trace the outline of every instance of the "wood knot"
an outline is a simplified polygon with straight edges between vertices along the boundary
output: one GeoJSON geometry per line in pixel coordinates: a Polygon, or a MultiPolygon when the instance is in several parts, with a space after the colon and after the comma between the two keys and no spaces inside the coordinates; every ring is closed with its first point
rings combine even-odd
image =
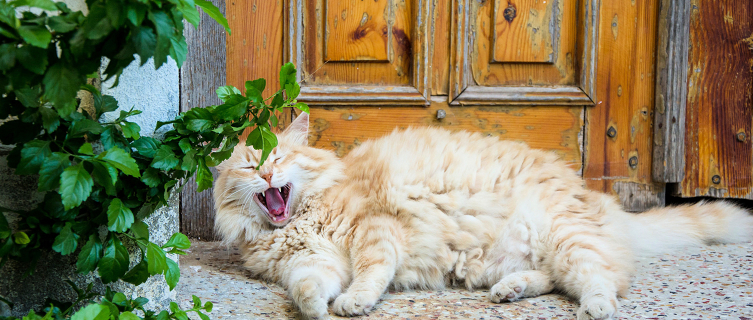
{"type": "Polygon", "coordinates": [[[636,156],[632,156],[631,158],[630,156],[628,163],[630,167],[631,168],[633,169],[637,168],[638,162],[638,157],[636,156]]]}
{"type": "Polygon", "coordinates": [[[718,175],[714,175],[712,178],[712,183],[717,184],[719,184],[721,181],[721,177],[718,175]]]}
{"type": "Polygon", "coordinates": [[[513,3],[509,4],[507,8],[503,11],[503,15],[506,21],[511,22],[513,21],[516,16],[516,8],[513,3]]]}

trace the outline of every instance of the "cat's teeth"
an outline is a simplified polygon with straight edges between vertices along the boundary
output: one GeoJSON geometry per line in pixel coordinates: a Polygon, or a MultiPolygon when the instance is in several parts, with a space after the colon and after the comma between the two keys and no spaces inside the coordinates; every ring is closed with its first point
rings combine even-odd
{"type": "Polygon", "coordinates": [[[278,190],[281,194],[282,192],[282,188],[280,188],[282,187],[278,188],[278,190]]]}

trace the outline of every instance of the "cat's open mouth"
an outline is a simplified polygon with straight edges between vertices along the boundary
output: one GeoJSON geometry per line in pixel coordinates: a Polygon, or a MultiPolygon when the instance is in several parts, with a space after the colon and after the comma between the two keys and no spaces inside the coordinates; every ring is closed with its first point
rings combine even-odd
{"type": "Polygon", "coordinates": [[[270,220],[273,224],[282,223],[286,221],[289,217],[289,199],[292,186],[290,183],[280,188],[270,188],[263,192],[254,194],[254,200],[262,209],[267,215],[270,220]]]}

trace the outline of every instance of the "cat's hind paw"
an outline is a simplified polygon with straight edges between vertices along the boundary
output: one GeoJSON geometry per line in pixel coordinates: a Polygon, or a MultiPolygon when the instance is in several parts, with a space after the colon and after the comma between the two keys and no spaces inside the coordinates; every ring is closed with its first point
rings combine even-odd
{"type": "Polygon", "coordinates": [[[345,293],[336,298],[333,304],[333,312],[338,315],[343,316],[348,316],[348,317],[368,314],[375,304],[377,299],[372,298],[370,294],[363,292],[357,292],[355,293],[345,293]]]}
{"type": "Polygon", "coordinates": [[[616,301],[611,301],[605,297],[601,296],[595,296],[581,301],[581,305],[577,313],[577,320],[612,320],[616,311],[616,301]]]}

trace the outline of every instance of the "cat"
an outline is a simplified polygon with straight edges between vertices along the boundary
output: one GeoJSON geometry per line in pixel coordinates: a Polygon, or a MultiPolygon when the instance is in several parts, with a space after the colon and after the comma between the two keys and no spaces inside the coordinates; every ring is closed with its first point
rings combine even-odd
{"type": "Polygon", "coordinates": [[[369,313],[387,288],[437,290],[458,282],[468,288],[490,288],[490,300],[497,303],[542,295],[557,289],[579,300],[578,319],[612,319],[618,307],[618,296],[627,293],[635,256],[663,252],[689,245],[753,240],[753,217],[745,210],[725,202],[654,209],[639,215],[624,212],[612,196],[585,189],[583,180],[554,153],[529,148],[524,144],[462,131],[456,132],[435,128],[413,128],[397,130],[381,138],[364,142],[343,158],[308,145],[308,114],[300,114],[279,137],[279,144],[257,171],[260,152],[244,146],[236,147],[230,159],[220,164],[214,191],[216,212],[215,229],[226,244],[239,243],[245,265],[255,276],[283,285],[305,318],[327,318],[329,306],[336,315],[353,316],[369,313]]]}

